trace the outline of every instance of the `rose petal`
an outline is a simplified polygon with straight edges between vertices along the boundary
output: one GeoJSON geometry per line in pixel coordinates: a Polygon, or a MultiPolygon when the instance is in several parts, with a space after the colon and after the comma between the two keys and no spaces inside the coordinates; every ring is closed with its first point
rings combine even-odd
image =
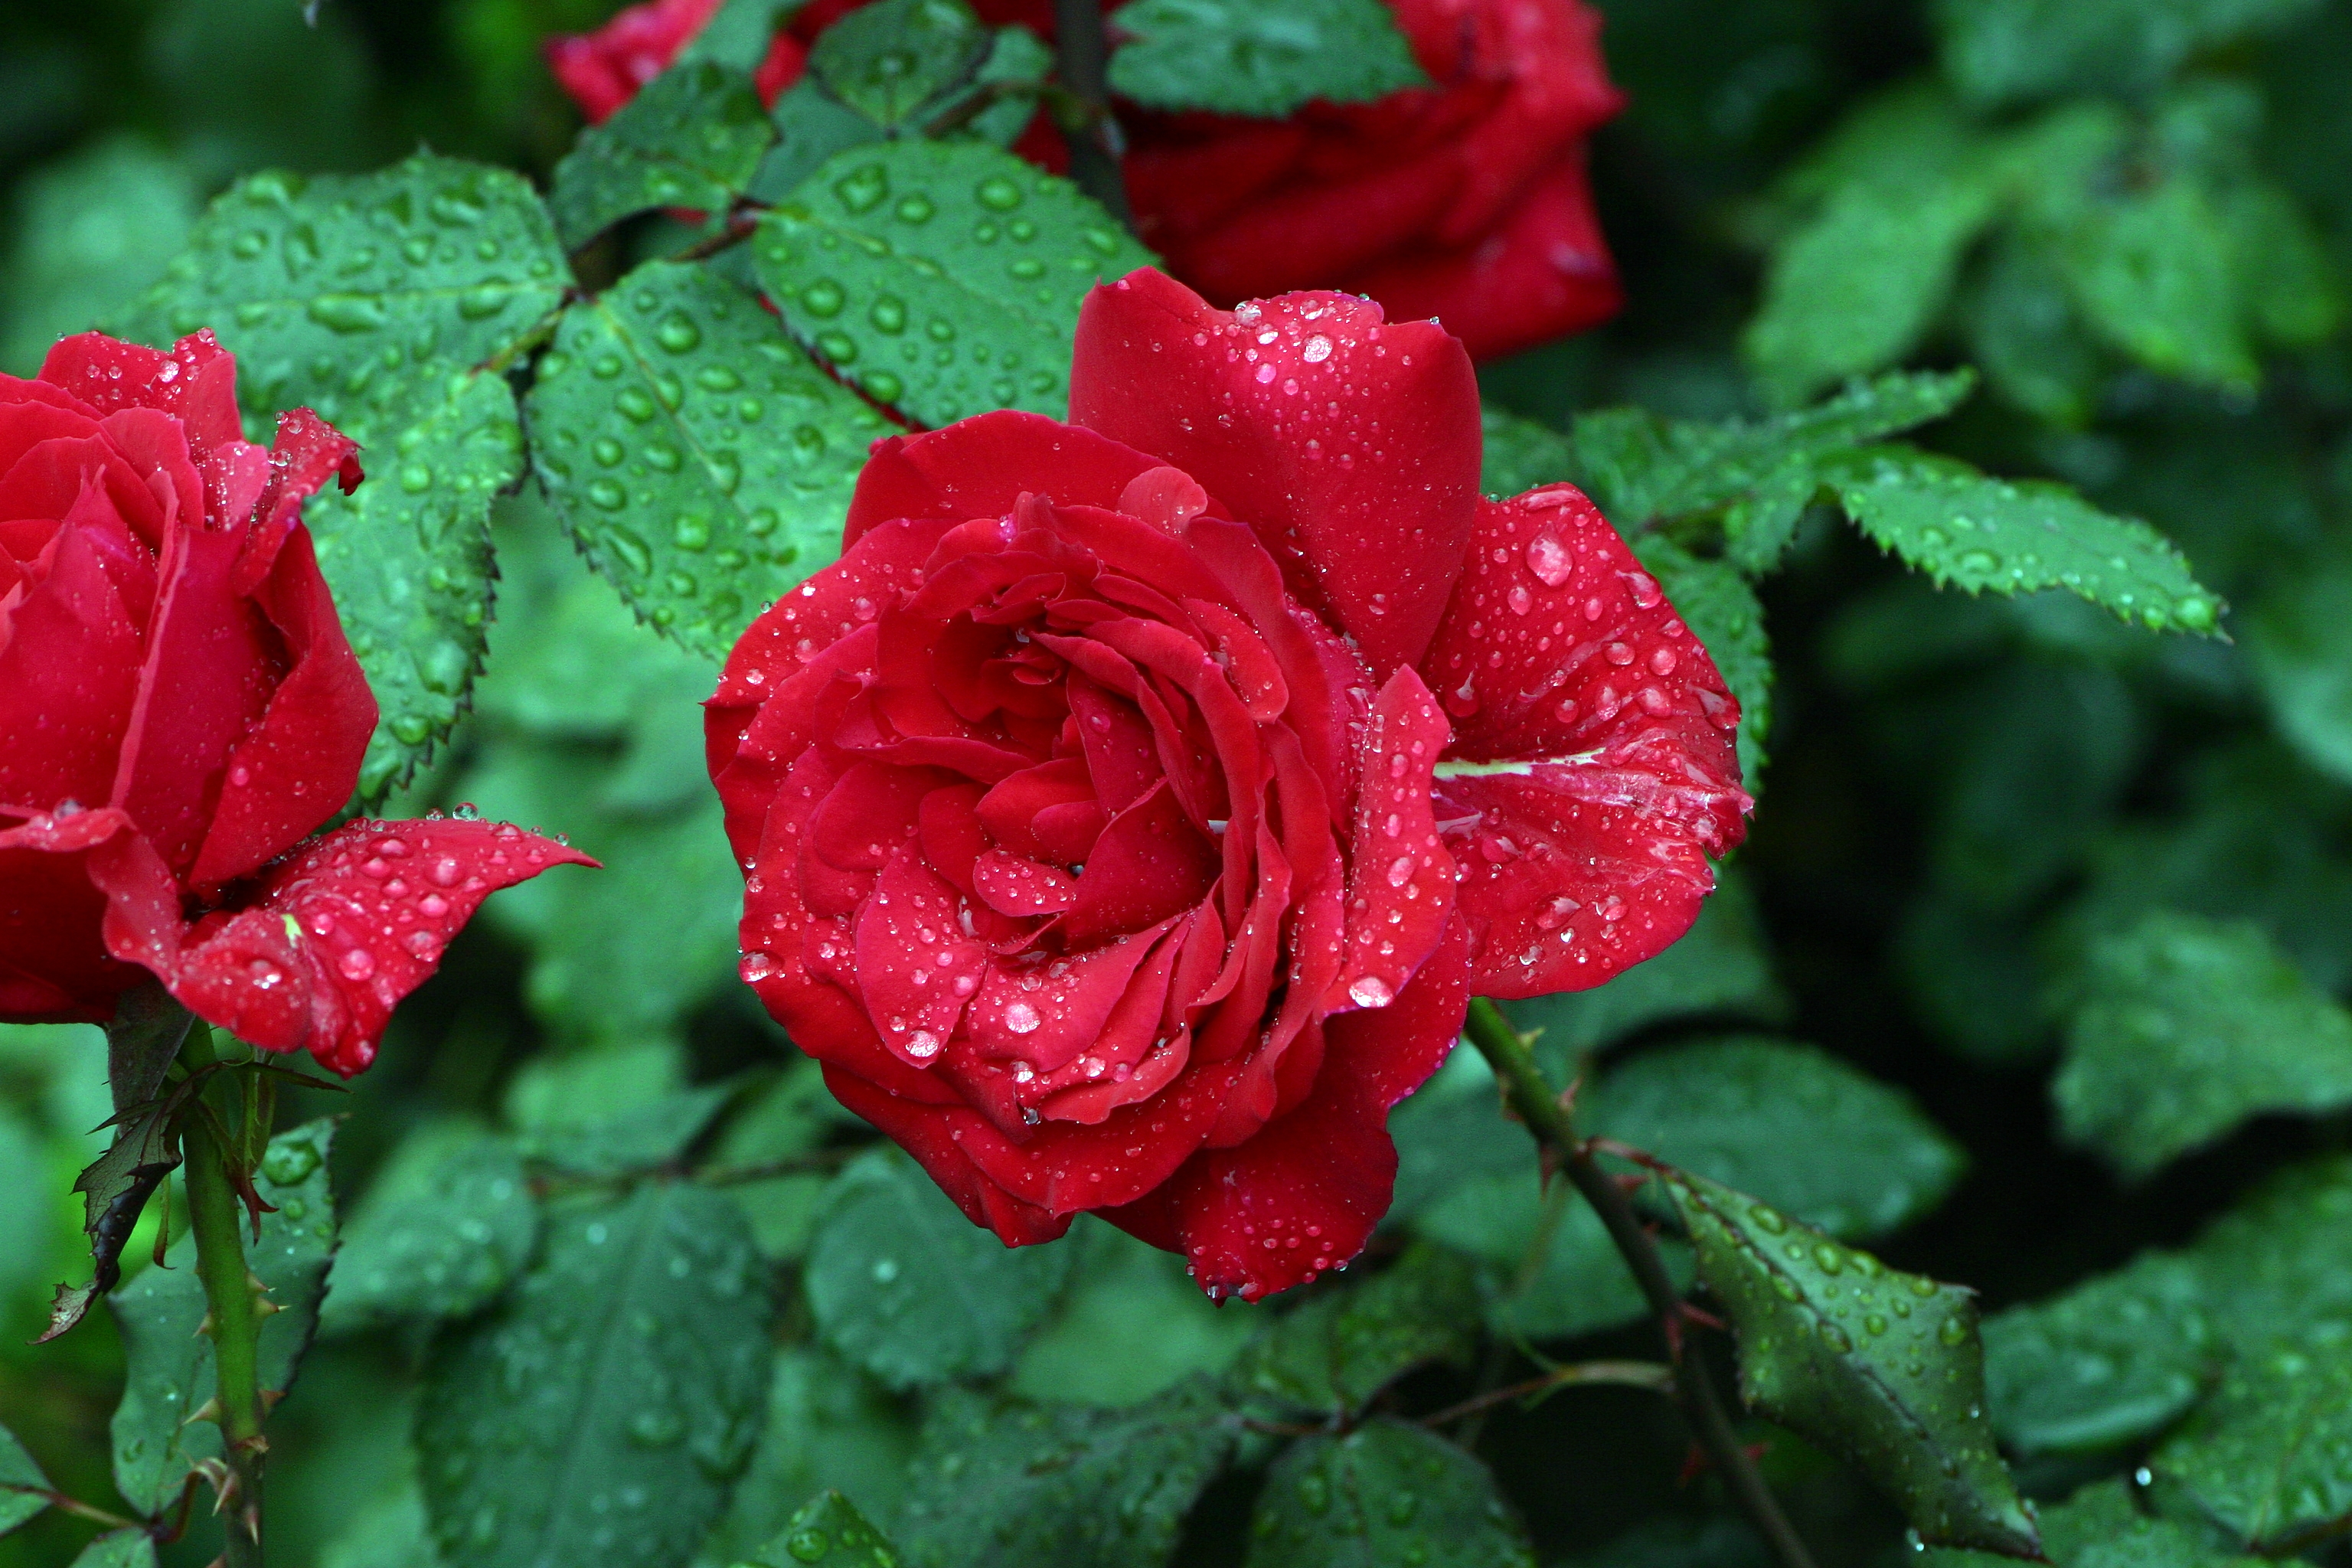
{"type": "Polygon", "coordinates": [[[1037,493],[1059,503],[1115,509],[1130,481],[1164,463],[1095,431],[1019,410],[1000,410],[961,420],[942,429],[878,440],[858,478],[845,524],[845,551],[877,526],[900,519],[935,520],[960,523],[973,519],[1009,516],[1023,494],[1037,493]]]}
{"type": "Polygon", "coordinates": [[[886,1047],[911,1066],[923,1067],[934,1061],[957,1027],[983,973],[987,954],[979,942],[964,939],[957,921],[957,890],[925,865],[912,846],[898,849],[877,879],[875,895],[857,917],[855,935],[857,980],[886,1047]]]}
{"type": "Polygon", "coordinates": [[[59,532],[16,595],[0,595],[0,803],[47,812],[70,800],[89,806],[105,802],[112,784],[118,742],[132,710],[141,651],[140,637],[86,531],[69,526],[59,532]]]}
{"type": "Polygon", "coordinates": [[[1433,769],[1452,733],[1435,702],[1413,671],[1400,668],[1381,690],[1364,734],[1360,790],[1351,840],[1346,919],[1346,954],[1327,1005],[1379,1008],[1391,1005],[1439,941],[1453,910],[1456,868],[1437,833],[1430,795],[1433,769]]]}
{"type": "Polygon", "coordinates": [[[1192,909],[1210,890],[1218,870],[1218,854],[1193,826],[1163,783],[1109,822],[1093,847],[1075,888],[1070,912],[1059,926],[1063,941],[1076,949],[1090,946],[1116,935],[1141,931],[1192,909]]]}
{"type": "Polygon", "coordinates": [[[351,494],[365,476],[357,457],[359,446],[305,406],[283,412],[278,417],[268,483],[256,505],[253,526],[233,584],[238,593],[251,594],[268,575],[289,534],[300,521],[301,503],[331,478],[337,479],[343,493],[351,494]]]}
{"type": "Polygon", "coordinates": [[[1040,962],[1022,963],[993,961],[967,1016],[968,1035],[982,1055],[1029,1062],[1036,1072],[1050,1073],[1063,1067],[1099,1037],[1137,969],[1171,921],[1120,942],[1066,957],[1034,955],[1040,962]]]}
{"type": "Polygon", "coordinates": [[[990,849],[977,858],[971,873],[975,892],[988,906],[1007,916],[1022,918],[1057,913],[1069,909],[1077,900],[1077,882],[1061,869],[999,849],[990,849]]]}
{"type": "Polygon", "coordinates": [[[828,1089],[842,1104],[891,1138],[914,1159],[975,1225],[990,1229],[1010,1247],[1055,1240],[1066,1232],[1076,1210],[1055,1212],[1021,1200],[985,1174],[964,1148],[965,1141],[998,1135],[978,1113],[963,1107],[947,1108],[927,1105],[891,1094],[848,1071],[827,1063],[824,1072],[828,1089]]]}
{"type": "MultiPolygon", "coordinates": [[[[0,807],[0,1019],[15,1022],[104,1022],[112,1016],[116,996],[145,977],[143,969],[111,956],[100,933],[109,899],[91,880],[87,866],[90,853],[118,837],[135,837],[136,828],[125,813],[101,807],[60,817],[16,815],[0,807]]],[[[150,852],[159,884],[147,889],[147,899],[172,918],[178,914],[179,890],[150,852]]]]}
{"type": "Polygon", "coordinates": [[[1384,323],[1379,305],[1339,294],[1295,294],[1244,306],[1250,321],[1212,308],[1183,286],[1148,268],[1090,293],[1082,310],[1072,370],[1072,419],[1181,468],[1259,533],[1308,600],[1328,606],[1336,624],[1356,639],[1378,678],[1418,658],[1443,615],[1471,532],[1480,458],[1476,386],[1461,344],[1425,322],[1384,323]]]}
{"type": "Polygon", "coordinates": [[[47,353],[38,379],[66,390],[102,416],[124,408],[154,409],[172,416],[184,430],[193,458],[201,466],[215,447],[244,442],[236,397],[236,362],[206,329],[182,339],[168,353],[125,342],[95,331],[61,339],[47,353]]]}

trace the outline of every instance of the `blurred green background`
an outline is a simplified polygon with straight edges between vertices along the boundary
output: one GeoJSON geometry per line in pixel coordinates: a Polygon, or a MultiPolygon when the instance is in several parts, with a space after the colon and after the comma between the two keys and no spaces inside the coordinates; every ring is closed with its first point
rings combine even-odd
{"type": "MultiPolygon", "coordinates": [[[[2251,921],[2315,988],[2352,986],[2352,353],[2342,321],[2352,255],[2352,2],[1606,0],[1605,50],[1633,108],[1595,142],[1597,196],[1632,301],[1604,330],[1486,369],[1489,395],[1540,421],[1620,402],[1690,418],[1759,412],[1885,363],[1979,366],[1989,386],[1931,441],[2000,473],[2055,475],[2168,532],[2233,608],[2225,642],[2158,637],[2060,595],[2009,602],[1940,594],[1824,515],[1809,518],[1789,567],[1762,589],[1778,679],[1753,839],[1738,858],[1741,932],[1665,1001],[1594,1016],[1589,1044],[1639,1049],[1760,1016],[1906,1090],[1966,1152],[1966,1174],[1941,1207],[1882,1245],[1889,1262],[1978,1286],[1990,1308],[2033,1298],[2191,1232],[2285,1156],[2352,1142],[2344,1118],[2262,1119],[2136,1186],[2058,1139],[2046,1086],[2092,942],[2155,907],[2251,921]]],[[[348,1196],[411,1128],[457,1116],[547,1139],[688,1085],[785,1068],[762,1101],[794,1130],[771,1148],[845,1148],[856,1141],[733,975],[736,881],[701,769],[697,703],[714,672],[638,627],[528,493],[502,504],[491,662],[460,739],[388,814],[459,803],[567,833],[609,869],[551,877],[494,899],[348,1098],[290,1096],[285,1117],[350,1112],[335,1160],[348,1196]]],[[[578,128],[538,59],[541,37],[602,20],[604,0],[325,0],[312,26],[296,0],[7,0],[0,22],[0,368],[29,374],[54,337],[89,325],[157,274],[205,200],[240,171],[373,168],[417,147],[520,166],[542,181],[578,128]]],[[[113,1507],[104,1455],[121,1357],[103,1313],[58,1345],[28,1350],[49,1286],[84,1268],[72,1182],[107,1108],[96,1032],[0,1028],[0,1414],[68,1492],[113,1507]]],[[[339,1568],[422,1563],[406,1453],[413,1340],[386,1330],[323,1343],[273,1429],[273,1561],[339,1568]]],[[[1599,1393],[1493,1418],[1480,1441],[1550,1557],[1596,1549],[1674,1494],[1675,1437],[1641,1395],[1599,1393]]],[[[1124,1398],[1234,1354],[1249,1314],[1209,1312],[1159,1260],[1098,1233],[1013,1387],[1124,1398]]],[[[793,1395],[882,1492],[911,1438],[896,1397],[851,1382],[793,1395]]],[[[1780,1479],[1867,1553],[1894,1537],[1885,1514],[1799,1458],[1780,1479]]],[[[754,1184],[761,1247],[788,1263],[804,1247],[817,1177],[754,1184]]],[[[55,1516],[0,1542],[4,1568],[61,1563],[91,1527],[55,1516]]],[[[1224,1562],[1214,1521],[1247,1506],[1213,1492],[1192,1560],[1224,1562]]],[[[205,1560],[202,1523],[170,1561],[205,1560]]],[[[1584,1346],[1641,1352],[1640,1333],[1584,1346]]]]}

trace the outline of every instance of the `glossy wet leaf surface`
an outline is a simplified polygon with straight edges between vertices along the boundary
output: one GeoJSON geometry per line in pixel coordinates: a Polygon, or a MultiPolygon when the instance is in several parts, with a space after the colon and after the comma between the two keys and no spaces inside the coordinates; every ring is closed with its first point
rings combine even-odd
{"type": "Polygon", "coordinates": [[[540,1216],[513,1143],[475,1126],[455,1121],[425,1124],[404,1138],[346,1221],[320,1325],[330,1336],[404,1321],[461,1317],[488,1303],[521,1270],[535,1247],[540,1216]]]}
{"type": "Polygon", "coordinates": [[[2202,1512],[2222,1525],[2251,1550],[2295,1550],[2337,1535],[2352,1519],[2352,1325],[2328,1321],[2294,1337],[2246,1349],[2233,1363],[2212,1399],[2158,1451],[2151,1464],[2158,1474],[2180,1487],[2202,1512]]]}
{"type": "Polygon", "coordinates": [[[1366,102],[1429,82],[1390,9],[1376,0],[1317,0],[1274,8],[1240,0],[1134,0],[1116,12],[1112,25],[1129,38],[1110,56],[1109,82],[1118,94],[1151,108],[1279,120],[1316,99],[1333,103],[1366,102]]]}
{"type": "Polygon", "coordinates": [[[667,206],[719,214],[747,187],[777,135],[747,71],[708,61],[680,65],[656,77],[604,124],[588,129],[555,170],[549,207],[563,243],[575,249],[612,225],[637,213],[667,206]]]}
{"type": "Polygon", "coordinates": [[[2050,1299],[1999,1312],[1983,1323],[1989,1405],[1997,1432],[2019,1454],[2106,1449],[2158,1433],[2198,1402],[2227,1357],[2208,1313],[2201,1279],[2194,1267],[2174,1256],[2152,1253],[2050,1299]]]}
{"type": "Polygon", "coordinates": [[[752,1560],[761,1568],[796,1568],[802,1564],[822,1565],[825,1568],[897,1568],[900,1560],[886,1537],[840,1491],[829,1490],[819,1495],[794,1514],[783,1531],[752,1560]]]}
{"type": "Polygon", "coordinates": [[[1425,1243],[1414,1247],[1377,1276],[1314,1296],[1276,1321],[1232,1370],[1235,1386],[1297,1406],[1330,1413],[1359,1410],[1383,1387],[1417,1366],[1433,1362],[1465,1363],[1475,1349],[1481,1300],[1475,1271],[1467,1258],[1425,1243]]]}
{"type": "Polygon", "coordinates": [[[1317,1435],[1296,1441],[1271,1467],[1258,1501],[1248,1563],[1251,1568],[1375,1568],[1423,1563],[1462,1568],[1533,1568],[1535,1556],[1483,1462],[1433,1432],[1382,1417],[1341,1436],[1317,1435]]]}

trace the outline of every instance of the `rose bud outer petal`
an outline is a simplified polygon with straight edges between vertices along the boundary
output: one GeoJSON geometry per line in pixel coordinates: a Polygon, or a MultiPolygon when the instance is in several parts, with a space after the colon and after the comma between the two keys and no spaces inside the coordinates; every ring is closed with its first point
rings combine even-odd
{"type": "Polygon", "coordinates": [[[182,339],[170,351],[160,351],[92,331],[68,337],[53,345],[44,362],[39,379],[65,389],[103,416],[130,408],[151,409],[169,416],[182,426],[193,459],[201,467],[218,447],[245,445],[236,395],[236,362],[206,329],[182,339]]]}
{"type": "Polygon", "coordinates": [[[320,1064],[347,1078],[368,1066],[394,1005],[435,972],[448,942],[488,894],[564,864],[596,866],[585,854],[510,825],[451,819],[353,821],[317,839],[262,876],[238,910],[182,927],[177,910],[153,907],[154,871],[136,852],[94,860],[91,873],[114,900],[106,931],[115,956],[148,966],[183,1005],[258,1048],[282,1052],[307,1049],[320,1064]]]}
{"type": "Polygon", "coordinates": [[[1149,268],[1091,291],[1082,308],[1072,369],[1072,420],[1180,468],[1259,533],[1299,595],[1356,640],[1377,679],[1419,658],[1444,614],[1473,530],[1480,452],[1477,388],[1461,344],[1429,322],[1384,322],[1379,305],[1344,295],[1302,292],[1218,311],[1184,286],[1149,268]]]}
{"type": "Polygon", "coordinates": [[[304,406],[279,414],[268,480],[255,508],[250,532],[233,584],[237,593],[251,595],[268,575],[279,550],[300,520],[301,503],[332,478],[346,496],[364,479],[356,443],[304,406]]]}
{"type": "Polygon", "coordinates": [[[1242,1145],[1198,1152],[1167,1183],[1129,1206],[1104,1211],[1103,1217],[1153,1245],[1183,1254],[1196,1282],[1213,1298],[1234,1292],[1251,1301],[1305,1282],[1355,1258],[1392,1201],[1397,1158],[1386,1124],[1390,1110],[1435,1071],[1457,1039],[1470,997],[1465,938],[1450,926],[1444,940],[1391,1006],[1328,1016],[1325,1063],[1307,1098],[1242,1145]]]}
{"type": "MultiPolygon", "coordinates": [[[[87,531],[68,521],[28,565],[12,593],[0,593],[0,804],[30,812],[53,810],[68,801],[92,805],[106,800],[112,786],[119,742],[133,709],[142,654],[140,637],[87,531]]],[[[104,508],[103,492],[90,490],[84,500],[104,508]]]]}
{"type": "MultiPolygon", "coordinates": [[[[101,933],[108,896],[93,883],[87,864],[89,854],[119,837],[135,837],[136,829],[125,813],[104,807],[64,816],[17,816],[0,806],[0,1020],[13,1023],[103,1022],[112,1016],[116,996],[140,982],[144,971],[110,955],[101,933]]],[[[177,889],[155,860],[161,881],[161,906],[176,917],[179,900],[177,889]]]]}
{"type": "Polygon", "coordinates": [[[1087,505],[1117,510],[1128,486],[1139,477],[1164,466],[1161,460],[1095,431],[1024,411],[999,410],[968,418],[940,429],[878,439],[856,481],[844,527],[845,550],[877,525],[903,519],[928,519],[958,523],[979,518],[1009,516],[1024,494],[1038,493],[1063,506],[1087,505]]]}
{"type": "Polygon", "coordinates": [[[1725,854],[1743,838],[1749,799],[1741,789],[1734,739],[1738,710],[1713,662],[1631,551],[1580,491],[1562,484],[1483,506],[1474,563],[1421,669],[1453,720],[1455,741],[1438,769],[1434,793],[1440,824],[1463,869],[1456,905],[1474,939],[1474,986],[1481,994],[1519,997],[1595,985],[1664,949],[1685,931],[1714,881],[1708,856],[1725,854]]]}

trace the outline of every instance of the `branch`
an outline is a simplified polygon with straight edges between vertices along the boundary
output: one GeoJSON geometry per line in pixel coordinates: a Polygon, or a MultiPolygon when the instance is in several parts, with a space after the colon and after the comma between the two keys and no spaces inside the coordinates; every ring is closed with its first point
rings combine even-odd
{"type": "MultiPolygon", "coordinates": [[[[242,1236],[242,1207],[238,1188],[246,1179],[231,1163],[236,1157],[223,1131],[226,1121],[199,1101],[181,1121],[190,1225],[197,1247],[197,1270],[209,1309],[204,1331],[211,1339],[216,1374],[214,1413],[221,1430],[229,1479],[222,1486],[226,1568],[261,1568],[261,1500],[263,1407],[258,1379],[257,1341],[265,1294],[247,1264],[242,1236]]],[[[199,1020],[192,1029],[179,1058],[193,1075],[216,1066],[210,1026],[199,1020]]],[[[213,1073],[214,1093],[226,1087],[224,1075],[213,1073]]]]}
{"type": "Polygon", "coordinates": [[[1537,1378],[1486,1392],[1420,1418],[1421,1426],[1437,1427],[1506,1402],[1575,1384],[1609,1384],[1643,1388],[1673,1396],[1676,1375],[1672,1368],[1650,1362],[1599,1361],[1561,1365],[1537,1378]]]}
{"type": "Polygon", "coordinates": [[[1108,47],[1100,0],[1055,0],[1059,81],[1075,101],[1071,116],[1063,125],[1070,149],[1070,178],[1124,226],[1134,227],[1120,167],[1121,135],[1109,109],[1107,73],[1108,47]]]}
{"type": "Polygon", "coordinates": [[[1783,1568],[1814,1568],[1813,1559],[1787,1520],[1741,1444],[1701,1359],[1677,1353],[1683,1304],[1656,1246],[1622,1188],[1596,1164],[1521,1037],[1490,1000],[1472,999],[1465,1033],[1492,1067],[1521,1119],[1598,1214],[1658,1320],[1675,1369],[1675,1389],[1699,1445],[1727,1485],[1739,1509],[1768,1543],[1783,1568]]]}

